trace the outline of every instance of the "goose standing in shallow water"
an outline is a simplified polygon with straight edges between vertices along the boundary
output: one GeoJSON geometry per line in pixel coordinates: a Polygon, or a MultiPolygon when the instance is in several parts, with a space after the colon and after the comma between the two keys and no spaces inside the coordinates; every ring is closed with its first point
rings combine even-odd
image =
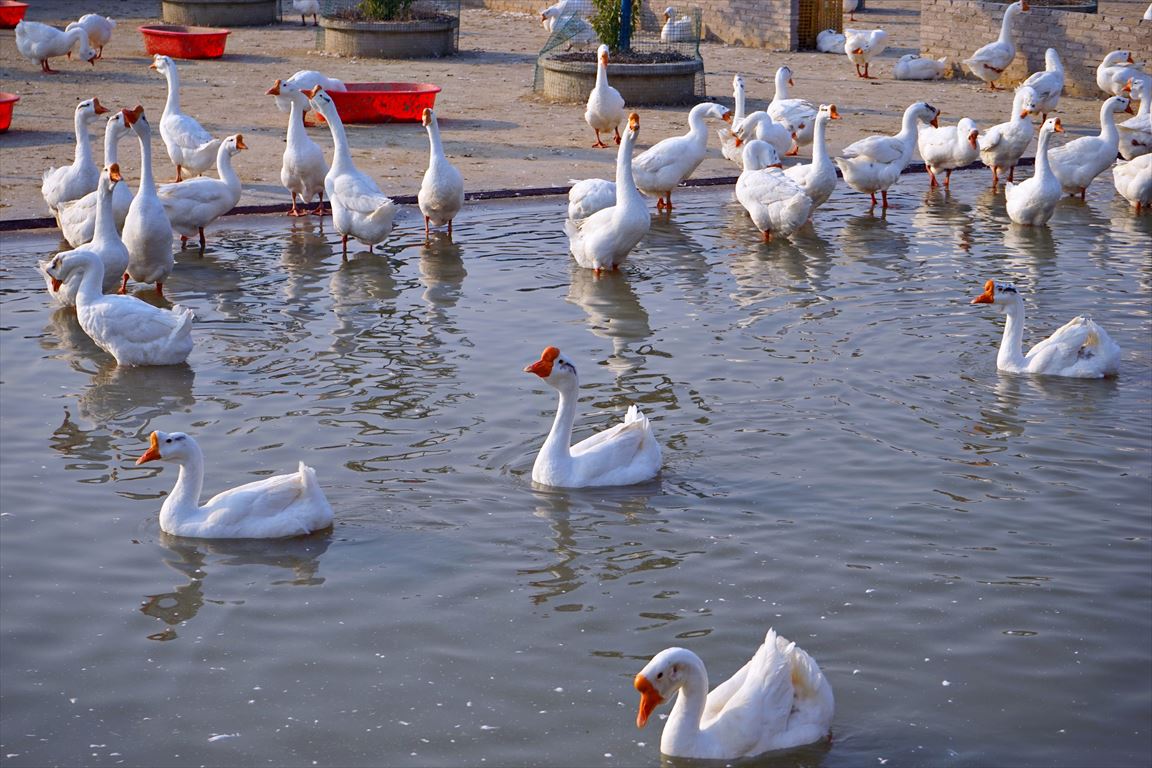
{"type": "Polygon", "coordinates": [[[815,119],[815,126],[812,157],[812,163],[797,165],[784,169],[784,174],[802,187],[805,193],[812,201],[813,211],[828,200],[835,188],[837,179],[836,168],[828,153],[825,134],[828,121],[841,118],[834,104],[821,104],[815,119]]]}
{"type": "Polygon", "coordinates": [[[1049,160],[1049,146],[1054,133],[1064,132],[1059,118],[1052,118],[1045,121],[1040,129],[1033,176],[1018,184],[1008,182],[1005,188],[1006,208],[1009,218],[1017,224],[1034,226],[1046,224],[1052,216],[1062,194],[1060,181],[1052,171],[1049,160]]]}
{"type": "Polygon", "coordinates": [[[546,347],[538,361],[526,367],[524,371],[538,376],[559,392],[559,407],[551,430],[535,460],[532,471],[532,481],[548,486],[571,488],[579,487],[632,485],[652,479],[659,473],[662,463],[662,451],[648,420],[634,404],[629,407],[623,422],[571,446],[572,429],[577,409],[579,382],[575,366],[565,358],[556,347],[546,347]]]}
{"type": "Polygon", "coordinates": [[[742,142],[733,131],[732,127],[739,126],[746,117],[746,99],[745,84],[741,75],[737,74],[733,78],[733,89],[734,107],[732,115],[731,126],[725,125],[716,131],[721,144],[721,152],[724,157],[738,164],[742,163],[742,142]]]}
{"type": "Polygon", "coordinates": [[[940,110],[925,102],[916,102],[904,110],[901,132],[893,136],[871,136],[848,145],[834,161],[841,171],[847,184],[857,191],[870,193],[873,207],[876,203],[875,192],[881,191],[884,210],[889,207],[887,191],[898,179],[910,161],[916,145],[918,122],[926,122],[937,128],[940,110]]]}
{"type": "Polygon", "coordinates": [[[818,107],[808,100],[789,97],[788,87],[794,85],[792,69],[786,65],[779,68],[775,76],[775,90],[773,98],[765,110],[775,122],[790,127],[794,144],[785,154],[791,156],[798,154],[799,147],[811,144],[814,136],[814,122],[818,107]]]}
{"type": "Polygon", "coordinates": [[[1134,207],[1137,214],[1152,205],[1152,154],[1145,154],[1127,162],[1118,161],[1113,169],[1113,175],[1114,185],[1118,193],[1123,197],[1134,207]]]}
{"type": "Polygon", "coordinates": [[[637,187],[647,195],[658,194],[657,210],[672,211],[671,191],[691,175],[703,160],[707,152],[707,135],[706,118],[715,118],[730,122],[732,112],[717,104],[707,102],[695,105],[689,113],[689,132],[685,135],[664,139],[635,158],[631,166],[637,187]]]}
{"type": "Polygon", "coordinates": [[[988,84],[990,90],[997,90],[996,81],[1002,76],[1004,71],[1012,62],[1016,55],[1016,46],[1013,39],[1013,27],[1016,17],[1021,13],[1029,11],[1028,0],[1019,0],[1010,4],[1005,10],[998,39],[980,48],[964,61],[974,75],[988,84]]]}
{"type": "Polygon", "coordinates": [[[74,160],[71,165],[51,168],[44,172],[42,178],[41,192],[50,213],[55,217],[61,205],[78,199],[94,191],[101,173],[92,158],[89,127],[99,116],[110,111],[99,103],[98,97],[80,102],[74,111],[74,127],[75,143],[74,160]]]}
{"type": "Polygon", "coordinates": [[[136,460],[137,465],[159,460],[177,464],[180,468],[176,484],[163,503],[159,518],[160,529],[172,535],[202,538],[275,538],[304,535],[330,527],[333,522],[333,513],[313,469],[300,462],[296,473],[269,477],[226,490],[212,497],[201,507],[199,501],[203,486],[204,468],[203,453],[194,439],[185,433],[153,431],[148,451],[136,460]]]}
{"type": "Polygon", "coordinates": [[[1022,349],[1024,314],[1023,299],[1013,284],[987,280],[982,294],[972,299],[970,304],[991,304],[1004,310],[1007,317],[997,359],[997,370],[1013,373],[1027,373],[1079,378],[1099,378],[1117,375],[1121,354],[1118,346],[1103,329],[1088,317],[1080,316],[1070,321],[1044,340],[1038,343],[1025,355],[1022,349]]]}
{"type": "Polygon", "coordinates": [[[814,658],[770,629],[760,647],[739,671],[709,692],[709,678],[703,662],[693,651],[671,647],[657,654],[634,679],[634,686],[641,696],[636,725],[642,729],[657,706],[675,695],[676,699],[660,737],[660,752],[669,757],[716,760],[733,760],[811,744],[830,738],[835,706],[832,689],[814,658]]]}
{"type": "Polygon", "coordinates": [[[124,274],[120,293],[126,293],[129,278],[137,282],[154,283],[158,294],[163,297],[163,283],[175,268],[172,245],[173,230],[163,204],[158,196],[152,169],[151,130],[142,106],[137,105],[132,111],[124,110],[125,120],[136,134],[140,145],[141,159],[141,173],[138,190],[131,203],[123,228],[122,237],[130,256],[128,268],[124,274]]]}
{"type": "Polygon", "coordinates": [[[597,52],[597,67],[596,82],[588,98],[584,117],[589,126],[595,131],[596,141],[592,146],[599,148],[607,147],[600,136],[601,132],[612,130],[615,135],[615,142],[618,146],[621,141],[619,125],[626,117],[625,102],[619,91],[608,83],[607,69],[609,58],[609,49],[607,45],[600,45],[597,52]]]}
{"type": "Polygon", "coordinates": [[[1115,120],[1115,112],[1132,112],[1129,98],[1115,95],[1104,102],[1100,110],[1100,121],[1101,129],[1099,135],[1081,137],[1050,151],[1049,156],[1052,169],[1062,186],[1065,193],[1071,195],[1079,194],[1083,201],[1086,194],[1086,189],[1097,176],[1113,165],[1118,152],[1119,135],[1115,120]]]}
{"type": "MultiPolygon", "coordinates": [[[[57,213],[57,223],[63,236],[72,247],[76,248],[92,239],[95,231],[97,192],[94,191],[74,201],[62,204],[57,213]]],[[[104,166],[118,165],[118,147],[120,139],[132,132],[127,120],[127,110],[118,110],[107,119],[104,140],[104,166]]],[[[112,213],[117,231],[121,232],[134,195],[126,182],[114,186],[112,201],[112,213]]]]}
{"type": "Polygon", "coordinates": [[[920,125],[918,135],[918,149],[927,169],[931,187],[938,186],[937,175],[943,170],[946,176],[942,186],[949,187],[952,170],[966,166],[978,160],[979,152],[977,140],[979,132],[976,123],[969,118],[961,118],[955,126],[936,127],[920,125]]]}
{"type": "Polygon", "coordinates": [[[238,204],[242,193],[242,185],[232,165],[232,157],[248,148],[241,133],[226,138],[220,145],[216,162],[219,178],[198,178],[176,183],[162,185],[157,193],[165,209],[173,230],[180,235],[182,246],[190,237],[198,236],[201,251],[206,245],[204,227],[230,211],[238,204]]]}
{"type": "Polygon", "coordinates": [[[1033,124],[1028,118],[1031,111],[1030,106],[1035,97],[1035,93],[1030,87],[1022,86],[1014,93],[1011,116],[1008,122],[994,125],[978,138],[980,160],[993,171],[992,188],[997,188],[1002,170],[1008,170],[1008,181],[1014,180],[1014,169],[1030,142],[1034,131],[1033,124]]]}
{"type": "Polygon", "coordinates": [[[320,147],[308,136],[304,123],[304,115],[310,108],[309,98],[293,85],[277,80],[265,94],[275,96],[278,105],[281,100],[287,101],[290,112],[280,177],[282,183],[292,196],[292,207],[287,216],[324,215],[324,182],[329,166],[320,147]],[[297,197],[305,207],[318,195],[319,201],[317,208],[311,211],[303,210],[297,207],[297,197]]]}
{"type": "Polygon", "coordinates": [[[462,175],[444,154],[436,115],[432,109],[425,108],[422,113],[422,122],[429,136],[430,148],[430,160],[418,193],[418,205],[424,219],[426,237],[428,237],[430,225],[440,226],[446,224],[451,239],[454,218],[462,208],[464,201],[464,187],[462,175]]]}
{"type": "Polygon", "coordinates": [[[1152,113],[1149,108],[1152,103],[1152,75],[1144,75],[1134,80],[1131,89],[1132,97],[1140,100],[1140,105],[1136,115],[1117,126],[1120,139],[1118,149],[1121,156],[1128,161],[1152,152],[1152,113]]]}
{"type": "Polygon", "coordinates": [[[779,157],[775,149],[765,142],[753,140],[743,146],[744,169],[736,182],[735,195],[762,234],[764,242],[770,242],[773,234],[788,236],[806,223],[813,207],[812,200],[805,193],[802,187],[783,173],[779,157]]]}

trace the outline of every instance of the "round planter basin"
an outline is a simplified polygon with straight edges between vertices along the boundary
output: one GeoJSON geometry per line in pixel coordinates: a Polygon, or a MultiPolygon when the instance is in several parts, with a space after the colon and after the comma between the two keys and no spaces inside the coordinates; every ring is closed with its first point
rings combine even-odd
{"type": "Polygon", "coordinates": [[[14,105],[20,98],[18,95],[10,93],[0,92],[0,133],[5,132],[9,129],[11,123],[14,105]]]}
{"type": "Polygon", "coordinates": [[[12,29],[22,20],[25,14],[28,4],[14,0],[0,0],[0,28],[7,29],[12,29]]]}
{"type": "Polygon", "coordinates": [[[197,59],[218,58],[223,55],[229,30],[225,29],[176,25],[149,25],[139,27],[147,54],[160,54],[183,59],[197,59]]]}
{"type": "Polygon", "coordinates": [[[376,83],[346,83],[346,91],[327,91],[344,123],[420,122],[424,108],[433,108],[437,92],[442,91],[439,86],[427,83],[380,82],[376,83]]]}
{"type": "MultiPolygon", "coordinates": [[[[608,80],[629,105],[670,105],[692,103],[702,100],[695,92],[695,80],[697,75],[703,72],[703,62],[697,58],[689,61],[648,64],[608,64],[608,80]]],[[[561,61],[545,57],[539,64],[543,72],[541,93],[546,99],[567,103],[585,103],[596,81],[596,62],[561,61]]]]}

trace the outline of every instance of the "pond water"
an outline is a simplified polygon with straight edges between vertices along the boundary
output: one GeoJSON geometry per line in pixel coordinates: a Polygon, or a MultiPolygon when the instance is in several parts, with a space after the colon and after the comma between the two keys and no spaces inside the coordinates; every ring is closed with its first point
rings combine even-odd
{"type": "Polygon", "coordinates": [[[656,766],[661,718],[637,732],[632,678],[654,652],[678,644],[698,652],[716,684],[741,666],[771,626],[819,661],[838,699],[832,745],[758,760],[761,765],[1148,765],[1152,700],[1152,216],[1134,217],[1102,180],[1086,203],[1062,202],[1049,230],[1011,228],[984,174],[957,174],[951,195],[927,193],[921,175],[900,182],[887,217],[869,215],[863,198],[841,188],[806,235],[764,246],[728,189],[678,192],[675,215],[658,220],[622,272],[596,280],[567,257],[562,198],[466,207],[452,245],[439,238],[426,247],[412,212],[387,247],[341,260],[337,238],[306,221],[231,217],[211,229],[208,252],[182,251],[167,291],[198,316],[188,367],[120,369],[82,334],[71,311],[53,309],[31,264],[59,246],[54,236],[4,236],[2,251],[0,596],[2,765],[656,766]],[[162,535],[156,516],[177,472],[171,464],[134,465],[153,429],[194,433],[207,455],[205,494],[294,467],[299,458],[315,467],[338,519],[332,532],[284,542],[209,542],[162,535]],[[552,344],[576,362],[582,382],[577,438],[614,423],[634,401],[649,414],[666,451],[662,477],[635,488],[565,491],[533,487],[529,470],[556,408],[556,393],[522,368],[552,344]],[[988,278],[1014,280],[1026,295],[1028,344],[1077,314],[1092,313],[1125,351],[1118,380],[1078,381],[999,375],[994,367],[1003,318],[969,302],[988,278]]]}

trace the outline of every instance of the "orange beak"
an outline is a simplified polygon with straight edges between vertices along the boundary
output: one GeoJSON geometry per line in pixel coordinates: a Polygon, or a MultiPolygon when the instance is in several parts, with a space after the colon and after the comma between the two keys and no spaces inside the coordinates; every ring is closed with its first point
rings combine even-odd
{"type": "Polygon", "coordinates": [[[266,91],[266,95],[280,95],[280,89],[282,82],[280,79],[277,79],[272,87],[266,91]]]}
{"type": "Polygon", "coordinates": [[[1030,114],[1030,110],[1026,109],[1024,109],[1020,114],[1021,119],[1022,118],[1026,118],[1030,114]]]}
{"type": "Polygon", "coordinates": [[[863,53],[864,52],[862,48],[857,48],[852,51],[852,53],[858,55],[863,53]]]}
{"type": "Polygon", "coordinates": [[[1124,111],[1129,114],[1135,114],[1135,113],[1132,107],[1131,102],[1129,102],[1124,111]]]}
{"type": "Polygon", "coordinates": [[[237,138],[236,143],[238,150],[247,150],[248,146],[244,142],[242,134],[237,134],[237,138]]]}
{"type": "Polygon", "coordinates": [[[788,85],[790,86],[794,86],[794,83],[792,78],[790,77],[788,81],[788,85]]]}
{"type": "Polygon", "coordinates": [[[732,135],[735,137],[735,146],[738,147],[742,146],[743,142],[744,144],[743,139],[739,136],[735,134],[732,135]]]}
{"type": "Polygon", "coordinates": [[[1054,125],[1054,132],[1064,132],[1060,119],[1056,118],[1054,125]]]}
{"type": "Polygon", "coordinates": [[[991,280],[988,280],[985,285],[983,293],[971,300],[970,304],[989,304],[994,303],[995,282],[991,280]]]}
{"type": "Polygon", "coordinates": [[[112,181],[116,182],[120,182],[122,179],[122,177],[118,163],[114,163],[109,166],[109,176],[112,181]]]}
{"type": "Polygon", "coordinates": [[[974,130],[969,133],[968,141],[973,148],[978,148],[977,140],[978,136],[978,131],[974,130]]]}
{"type": "Polygon", "coordinates": [[[53,293],[59,290],[63,282],[55,277],[51,278],[51,282],[53,293]]]}
{"type": "Polygon", "coordinates": [[[149,63],[149,69],[154,70],[158,69],[156,64],[154,60],[150,65],[149,63]]]}
{"type": "Polygon", "coordinates": [[[125,126],[130,128],[140,117],[144,111],[142,105],[138,105],[131,110],[123,110],[125,126]]]}
{"type": "Polygon", "coordinates": [[[98,98],[94,98],[93,101],[95,114],[100,115],[109,112],[109,109],[100,104],[98,98]]]}
{"type": "Polygon", "coordinates": [[[639,673],[634,680],[634,687],[642,694],[637,715],[637,728],[643,728],[654,710],[664,699],[647,678],[639,673]]]}
{"type": "Polygon", "coordinates": [[[152,461],[162,459],[160,451],[157,432],[153,431],[150,436],[150,447],[145,453],[136,460],[135,464],[140,465],[152,461]]]}
{"type": "Polygon", "coordinates": [[[634,132],[636,132],[639,130],[639,126],[640,120],[638,114],[633,112],[629,115],[628,128],[634,132]]]}
{"type": "Polygon", "coordinates": [[[941,113],[937,112],[936,116],[930,121],[930,125],[935,128],[939,128],[939,117],[941,113]]]}
{"type": "Polygon", "coordinates": [[[1029,11],[1030,7],[1027,1],[1028,0],[1022,0],[1021,5],[1022,12],[1023,11],[1029,11]]]}
{"type": "Polygon", "coordinates": [[[554,362],[560,354],[558,348],[549,346],[542,352],[541,359],[534,363],[524,368],[524,372],[533,373],[542,378],[547,378],[551,373],[554,362]]]}
{"type": "Polygon", "coordinates": [[[841,119],[841,115],[839,114],[835,105],[830,105],[830,119],[841,119]]]}
{"type": "Polygon", "coordinates": [[[305,90],[301,91],[311,99],[315,98],[317,94],[323,90],[321,85],[317,85],[310,89],[305,90]]]}
{"type": "Polygon", "coordinates": [[[1134,63],[1134,59],[1132,57],[1131,52],[1129,52],[1127,58],[1126,63],[1130,64],[1134,63]]]}
{"type": "Polygon", "coordinates": [[[721,119],[725,122],[731,124],[733,118],[731,110],[724,113],[721,119]]]}

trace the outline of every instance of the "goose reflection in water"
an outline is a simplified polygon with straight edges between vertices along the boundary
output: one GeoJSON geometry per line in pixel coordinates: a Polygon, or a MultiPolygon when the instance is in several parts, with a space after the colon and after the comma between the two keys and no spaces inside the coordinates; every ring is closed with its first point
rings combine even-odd
{"type": "Polygon", "coordinates": [[[838,248],[845,256],[863,261],[905,269],[910,249],[909,239],[898,224],[891,223],[885,217],[866,214],[842,218],[843,225],[837,234],[838,248]]]}
{"type": "Polygon", "coordinates": [[[1028,274],[1031,284],[1042,285],[1044,278],[1054,276],[1058,273],[1056,254],[1057,243],[1049,226],[1030,226],[1008,223],[1004,229],[1002,253],[1004,257],[1003,266],[996,269],[1012,270],[1014,274],[1028,274]]]}
{"type": "Polygon", "coordinates": [[[283,242],[280,259],[286,277],[282,289],[282,295],[293,311],[303,318],[310,317],[319,317],[322,313],[316,300],[322,290],[320,279],[331,270],[326,261],[334,255],[333,245],[325,237],[321,226],[299,219],[294,221],[287,238],[283,242]]]}
{"type": "Polygon", "coordinates": [[[569,289],[566,300],[584,310],[587,316],[587,326],[594,334],[611,342],[613,350],[606,363],[617,378],[636,371],[644,364],[643,355],[630,356],[629,344],[646,341],[652,334],[648,314],[642,305],[629,277],[620,271],[603,272],[598,278],[591,270],[573,266],[570,272],[569,289]]]}
{"type": "Polygon", "coordinates": [[[936,240],[939,245],[966,253],[970,253],[973,245],[973,210],[971,206],[954,198],[949,188],[940,186],[926,190],[923,202],[912,215],[912,228],[918,232],[934,232],[946,237],[946,241],[936,240]]]}
{"type": "Polygon", "coordinates": [[[430,308],[430,317],[438,322],[444,322],[447,316],[441,311],[455,307],[462,294],[462,286],[467,273],[463,261],[463,249],[452,241],[446,232],[432,232],[421,249],[419,266],[421,281],[425,288],[422,298],[430,308]]]}
{"type": "Polygon", "coordinates": [[[660,768],[717,768],[718,764],[730,768],[821,768],[830,754],[835,742],[840,742],[839,738],[821,740],[812,744],[769,753],[755,757],[723,762],[660,755],[660,768]]]}
{"type": "Polygon", "coordinates": [[[149,639],[161,641],[176,639],[178,635],[175,628],[193,619],[205,603],[220,605],[243,602],[205,598],[204,582],[210,570],[220,566],[265,566],[288,571],[290,575],[273,570],[269,585],[318,586],[326,581],[319,573],[319,558],[328,550],[333,533],[329,530],[308,536],[285,539],[235,540],[222,539],[212,540],[183,538],[160,532],[160,544],[168,551],[164,563],[187,579],[187,583],[177,586],[171,591],[145,596],[139,610],[169,626],[161,631],[147,635],[149,639]]]}

